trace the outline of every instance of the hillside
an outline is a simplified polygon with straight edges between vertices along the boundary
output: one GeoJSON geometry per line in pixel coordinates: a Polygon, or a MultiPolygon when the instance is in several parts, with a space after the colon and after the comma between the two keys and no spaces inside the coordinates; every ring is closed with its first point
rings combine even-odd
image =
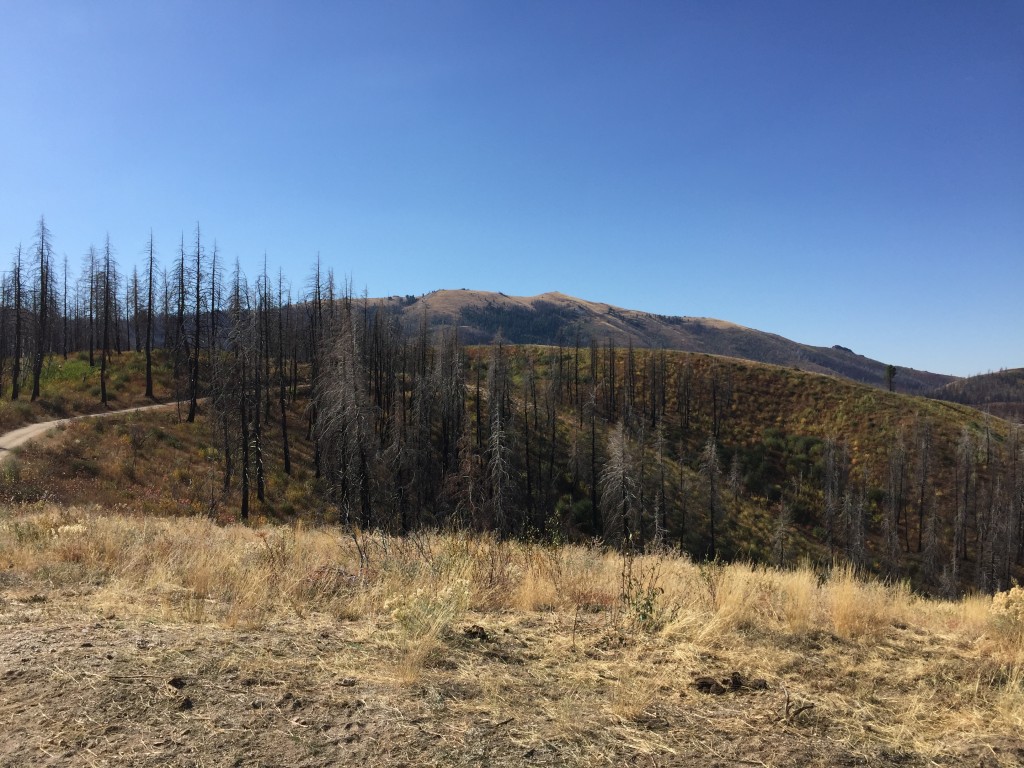
{"type": "MultiPolygon", "coordinates": [[[[584,300],[556,292],[526,298],[466,289],[433,291],[420,297],[393,297],[377,300],[401,314],[406,331],[415,332],[425,315],[433,327],[457,326],[464,344],[489,344],[499,337],[510,343],[565,345],[597,343],[644,348],[660,348],[727,356],[836,375],[878,387],[885,386],[886,364],[857,354],[841,346],[813,347],[772,334],[715,319],[657,315],[584,300]]],[[[893,383],[897,391],[918,395],[949,383],[954,377],[901,367],[893,383]]]]}
{"type": "Polygon", "coordinates": [[[33,423],[146,405],[175,398],[176,394],[166,353],[160,349],[155,355],[153,368],[155,401],[145,397],[145,357],[140,353],[128,351],[111,356],[107,380],[108,407],[104,407],[100,400],[100,365],[90,365],[87,352],[76,352],[65,359],[59,355],[48,356],[41,375],[40,398],[30,401],[27,390],[17,401],[9,399],[9,375],[5,382],[2,362],[0,369],[0,433],[33,423]]]}
{"type": "Polygon", "coordinates": [[[970,405],[991,414],[1020,423],[1024,423],[1024,367],[979,375],[953,381],[930,393],[929,397],[970,405]]]}
{"type": "MultiPolygon", "coordinates": [[[[943,595],[973,586],[989,589],[1018,575],[1024,535],[1016,526],[994,541],[986,537],[993,520],[1016,519],[1024,473],[1015,472],[1024,443],[1007,423],[962,405],[892,393],[835,377],[764,364],[700,354],[658,351],[599,350],[591,366],[590,351],[507,345],[503,351],[478,347],[464,350],[462,408],[459,437],[445,437],[444,405],[426,406],[434,425],[397,443],[364,436],[370,484],[359,498],[361,525],[396,532],[455,525],[486,530],[496,525],[492,469],[493,403],[510,398],[502,428],[508,448],[501,526],[511,535],[554,540],[614,539],[603,500],[620,433],[632,497],[629,527],[642,544],[656,538],[699,559],[709,556],[793,565],[805,559],[825,565],[838,556],[876,573],[911,577],[918,588],[943,595]],[[710,531],[704,454],[709,435],[716,434],[721,489],[716,493],[715,532],[710,531]],[[959,476],[969,474],[969,518],[958,520],[959,476]],[[1000,560],[1000,572],[978,570],[977,553],[1000,560]],[[958,525],[966,529],[961,556],[952,553],[958,525]],[[500,383],[499,370],[504,396],[487,392],[500,383]]],[[[22,450],[0,476],[0,498],[21,502],[95,503],[106,509],[132,508],[148,516],[201,514],[226,522],[238,520],[240,488],[237,476],[226,483],[222,428],[214,409],[204,407],[196,424],[183,423],[177,413],[142,413],[68,425],[22,450]]],[[[347,514],[334,475],[321,477],[315,468],[315,446],[305,427],[309,402],[300,391],[287,407],[291,470],[283,471],[282,434],[277,420],[264,422],[260,445],[267,497],[251,511],[258,520],[337,522],[347,514]]],[[[408,392],[389,406],[400,424],[420,412],[407,405],[431,394],[416,387],[410,373],[408,392]]],[[[330,449],[330,434],[322,432],[321,453],[328,464],[347,460],[330,449]]],[[[437,355],[423,381],[438,383],[445,356],[437,355]]],[[[363,425],[383,414],[367,402],[363,425]]],[[[369,391],[390,391],[368,382],[369,391]]]]}

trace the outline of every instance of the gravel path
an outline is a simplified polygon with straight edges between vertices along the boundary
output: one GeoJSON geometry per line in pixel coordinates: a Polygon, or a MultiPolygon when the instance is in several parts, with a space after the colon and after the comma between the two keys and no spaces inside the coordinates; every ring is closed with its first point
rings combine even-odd
{"type": "Polygon", "coordinates": [[[0,436],[0,465],[12,455],[14,450],[25,443],[34,439],[63,424],[82,419],[105,417],[145,410],[174,407],[177,402],[159,404],[122,409],[65,418],[31,424],[9,432],[0,436]]]}

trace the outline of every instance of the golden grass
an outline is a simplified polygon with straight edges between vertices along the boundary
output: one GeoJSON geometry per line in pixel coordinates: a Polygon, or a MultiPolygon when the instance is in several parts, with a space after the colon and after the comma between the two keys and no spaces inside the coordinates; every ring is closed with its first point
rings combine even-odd
{"type": "Polygon", "coordinates": [[[841,638],[869,638],[885,631],[887,627],[902,620],[904,614],[912,608],[913,598],[907,585],[901,582],[894,585],[885,585],[876,581],[865,581],[857,577],[855,571],[847,566],[840,566],[833,571],[829,581],[828,598],[828,612],[833,629],[841,638]]]}
{"type": "Polygon", "coordinates": [[[781,765],[809,761],[800,751],[812,743],[825,757],[883,762],[900,755],[952,766],[981,749],[996,750],[1020,738],[1024,724],[1024,589],[991,599],[974,595],[958,602],[928,601],[912,596],[905,586],[861,579],[847,568],[820,575],[809,568],[781,571],[741,563],[699,565],[669,553],[625,558],[614,552],[575,546],[550,547],[464,535],[421,535],[404,539],[299,526],[221,527],[205,519],[150,519],[42,504],[0,511],[1,617],[5,610],[27,610],[36,594],[80,594],[83,615],[116,615],[144,627],[195,627],[196,632],[292,633],[294,664],[337,678],[357,671],[399,710],[433,712],[429,733],[454,738],[464,722],[527,723],[514,739],[522,753],[556,743],[560,762],[619,761],[630,755],[662,759],[720,749],[722,758],[781,765]],[[705,696],[690,685],[696,676],[726,679],[732,673],[765,680],[768,687],[705,696]],[[324,631],[347,633],[346,655],[306,655],[324,631]]]}

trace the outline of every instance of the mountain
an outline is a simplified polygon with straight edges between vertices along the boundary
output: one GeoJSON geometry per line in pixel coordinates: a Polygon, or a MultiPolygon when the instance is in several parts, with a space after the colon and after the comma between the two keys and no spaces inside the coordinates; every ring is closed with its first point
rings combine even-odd
{"type": "MultiPolygon", "coordinates": [[[[612,343],[621,347],[660,348],[725,356],[797,368],[807,371],[834,375],[885,388],[887,364],[859,355],[842,346],[818,347],[795,342],[784,337],[716,319],[659,315],[576,298],[555,291],[531,297],[514,297],[506,294],[462,289],[433,291],[420,297],[393,297],[377,300],[399,313],[407,330],[416,330],[425,315],[431,328],[457,326],[462,340],[469,344],[490,344],[498,337],[515,344],[572,345],[578,340],[581,345],[612,343]]],[[[912,394],[926,394],[952,383],[956,377],[900,367],[892,383],[897,391],[912,394]]]]}

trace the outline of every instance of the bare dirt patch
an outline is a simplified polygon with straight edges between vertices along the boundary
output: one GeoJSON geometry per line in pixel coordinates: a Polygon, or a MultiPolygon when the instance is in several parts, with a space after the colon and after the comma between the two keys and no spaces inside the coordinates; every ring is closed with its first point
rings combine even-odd
{"type": "Polygon", "coordinates": [[[5,626],[5,646],[0,655],[0,717],[6,733],[5,746],[0,749],[0,763],[7,765],[322,765],[326,763],[363,763],[381,747],[375,743],[386,718],[370,688],[345,684],[345,679],[324,672],[322,660],[337,655],[330,632],[295,634],[284,629],[247,633],[205,627],[141,624],[112,616],[68,623],[47,616],[45,607],[4,617],[18,622],[5,626]]]}
{"type": "Polygon", "coordinates": [[[599,621],[578,631],[577,651],[564,648],[563,627],[552,617],[529,621],[508,617],[469,625],[444,658],[409,684],[394,679],[399,657],[365,622],[341,623],[322,618],[289,621],[254,630],[142,621],[93,611],[87,596],[36,592],[18,599],[6,598],[2,619],[5,642],[0,650],[0,717],[6,736],[0,755],[1,765],[239,765],[567,765],[620,764],[702,766],[765,765],[849,766],[890,765],[1019,765],[1024,753],[1019,743],[969,745],[956,754],[930,759],[910,751],[844,743],[843,712],[826,699],[809,709],[796,692],[787,719],[784,683],[817,697],[812,677],[829,671],[822,658],[813,656],[773,684],[729,686],[728,667],[712,655],[687,666],[669,642],[643,649],[621,641],[599,621]],[[703,692],[694,676],[708,670],[725,684],[719,695],[703,692]],[[638,653],[650,656],[645,669],[636,669],[638,653]]]}

